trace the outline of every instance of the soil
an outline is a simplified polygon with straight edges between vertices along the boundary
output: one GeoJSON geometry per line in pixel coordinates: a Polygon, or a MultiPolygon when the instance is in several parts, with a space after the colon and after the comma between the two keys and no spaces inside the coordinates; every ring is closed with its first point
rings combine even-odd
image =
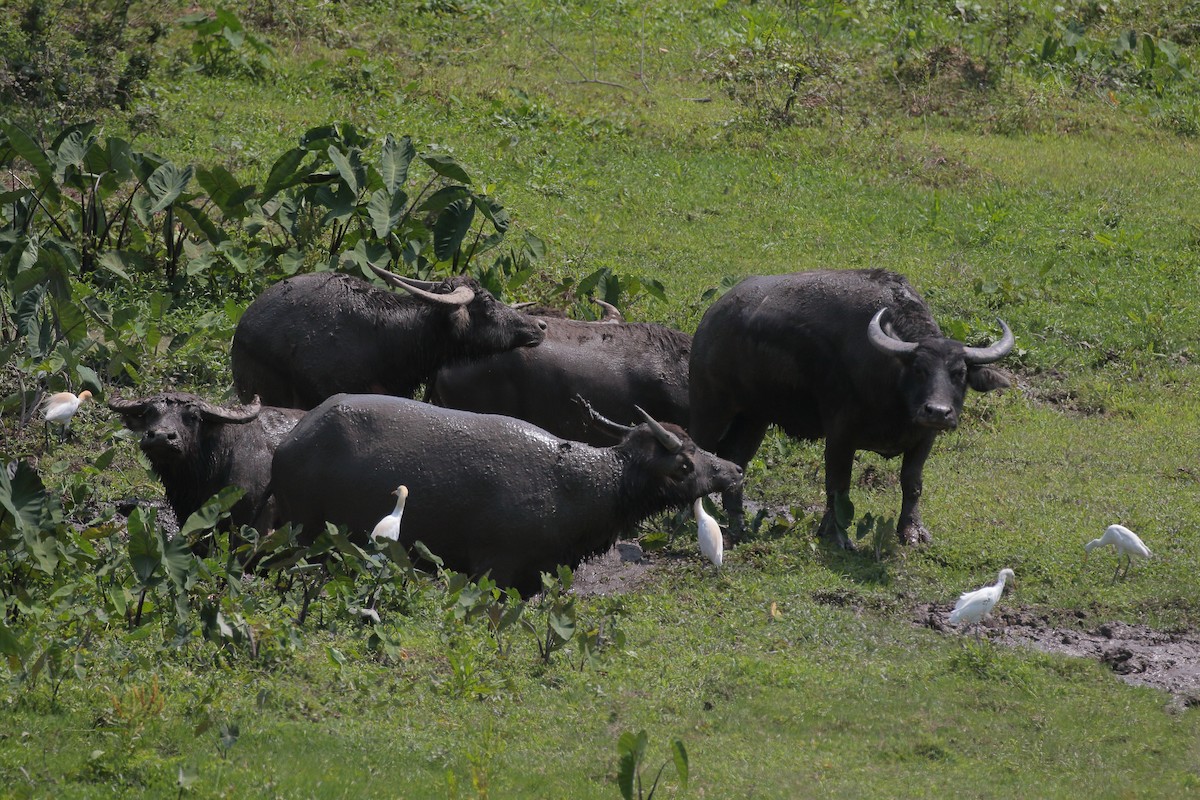
{"type": "Polygon", "coordinates": [[[574,572],[573,593],[582,596],[607,596],[635,591],[650,581],[650,571],[656,567],[656,563],[647,558],[641,547],[635,542],[619,542],[605,553],[582,563],[574,572]]]}
{"type": "MultiPolygon", "coordinates": [[[[1041,651],[1094,659],[1108,666],[1121,680],[1134,685],[1148,686],[1169,692],[1184,708],[1200,704],[1200,634],[1167,632],[1121,622],[1089,622],[1084,614],[1077,627],[1055,624],[1049,617],[1026,608],[998,610],[982,623],[980,633],[983,638],[1004,645],[1033,648],[1041,651]]],[[[947,634],[960,635],[947,619],[953,606],[948,604],[918,605],[914,612],[914,623],[947,634]]]]}

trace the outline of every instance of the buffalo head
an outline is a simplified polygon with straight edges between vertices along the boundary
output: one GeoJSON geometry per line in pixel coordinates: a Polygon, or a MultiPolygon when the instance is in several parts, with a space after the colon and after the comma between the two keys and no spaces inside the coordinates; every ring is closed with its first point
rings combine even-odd
{"type": "Polygon", "coordinates": [[[601,415],[581,396],[576,395],[574,400],[583,410],[589,424],[618,441],[615,447],[624,454],[629,463],[636,465],[641,473],[650,475],[656,490],[656,501],[666,506],[677,506],[691,503],[695,499],[713,492],[726,490],[741,483],[743,470],[737,465],[699,448],[682,428],[670,423],[660,423],[639,407],[638,411],[645,420],[643,424],[632,426],[621,425],[601,415]]]}
{"type": "Polygon", "coordinates": [[[927,337],[911,343],[884,329],[882,319],[888,310],[885,306],[875,314],[868,326],[868,338],[875,348],[900,360],[905,366],[900,386],[911,420],[918,425],[937,430],[956,429],[967,387],[983,392],[1006,387],[1010,384],[1002,374],[987,366],[1007,355],[1013,349],[1015,338],[1004,320],[997,320],[1003,332],[1000,340],[987,347],[971,347],[945,337],[927,337]]]}
{"type": "Polygon", "coordinates": [[[449,324],[447,333],[461,348],[465,355],[481,355],[524,346],[536,346],[542,342],[547,327],[544,320],[521,313],[499,301],[470,277],[459,276],[439,282],[423,281],[399,276],[385,270],[372,266],[373,271],[387,282],[424,301],[447,310],[449,324]]]}
{"type": "Polygon", "coordinates": [[[255,420],[261,408],[257,398],[246,406],[231,408],[217,406],[191,394],[167,392],[140,399],[111,399],[107,406],[121,416],[123,424],[130,430],[141,434],[140,447],[156,468],[183,462],[198,455],[203,436],[203,427],[209,423],[242,424],[255,420]]]}

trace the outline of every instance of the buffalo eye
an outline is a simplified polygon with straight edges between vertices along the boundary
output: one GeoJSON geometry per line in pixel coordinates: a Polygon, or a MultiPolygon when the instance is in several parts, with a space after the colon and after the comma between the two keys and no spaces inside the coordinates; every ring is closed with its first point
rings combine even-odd
{"type": "Polygon", "coordinates": [[[680,465],[680,471],[685,474],[692,472],[694,468],[690,461],[684,460],[680,465]]]}
{"type": "Polygon", "coordinates": [[[189,424],[197,422],[200,420],[200,413],[195,409],[191,407],[184,410],[182,417],[184,421],[189,424]]]}

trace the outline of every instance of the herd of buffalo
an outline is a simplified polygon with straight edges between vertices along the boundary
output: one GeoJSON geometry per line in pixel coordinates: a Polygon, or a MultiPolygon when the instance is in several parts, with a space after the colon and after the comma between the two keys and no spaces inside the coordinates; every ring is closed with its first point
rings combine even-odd
{"type": "Polygon", "coordinates": [[[898,533],[906,544],[930,539],[919,513],[923,466],[938,432],[956,427],[967,387],[983,392],[1009,385],[990,365],[1010,353],[1015,339],[1004,322],[998,343],[974,348],[943,336],[926,303],[902,276],[881,270],[831,270],[746,278],[710,306],[692,337],[658,324],[564,319],[506,306],[468,277],[426,283],[375,270],[393,290],[346,274],[298,275],[268,288],[250,305],[237,326],[230,351],[235,389],[243,405],[223,408],[190,394],[170,392],[108,403],[133,432],[163,483],[168,501],[181,521],[227,484],[246,490],[230,521],[266,529],[290,521],[311,539],[331,521],[362,539],[392,506],[397,485],[410,488],[400,541],[421,541],[449,567],[530,593],[540,588],[540,573],[602,552],[643,519],[721,491],[734,537],[743,526],[742,473],[772,423],[797,439],[825,439],[826,511],[818,532],[849,548],[834,512],[835,500],[848,492],[855,450],[902,457],[898,533]],[[423,384],[429,403],[411,399],[423,384]]]}

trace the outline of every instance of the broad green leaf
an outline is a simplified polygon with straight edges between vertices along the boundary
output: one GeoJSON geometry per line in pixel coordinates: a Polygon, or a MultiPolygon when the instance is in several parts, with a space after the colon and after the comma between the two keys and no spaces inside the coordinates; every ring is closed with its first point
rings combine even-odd
{"type": "Polygon", "coordinates": [[[405,193],[401,191],[390,195],[388,191],[381,189],[372,193],[368,206],[368,211],[372,224],[372,229],[378,238],[385,239],[391,231],[395,228],[403,214],[407,199],[405,193]]]}
{"type": "Polygon", "coordinates": [[[437,567],[441,567],[444,563],[442,559],[431,552],[423,542],[418,540],[413,543],[413,548],[419,557],[432,564],[437,567]]]}
{"type": "Polygon", "coordinates": [[[248,212],[244,203],[254,195],[255,189],[253,185],[242,186],[234,176],[223,166],[217,165],[210,169],[200,168],[196,169],[196,180],[226,219],[235,220],[243,219],[248,212]]]}
{"type": "Polygon", "coordinates": [[[259,201],[264,204],[282,190],[295,185],[303,180],[305,171],[300,168],[307,154],[305,150],[300,148],[293,148],[280,156],[272,167],[260,197],[259,201]]]}
{"type": "Polygon", "coordinates": [[[457,253],[472,224],[475,213],[475,204],[471,198],[462,198],[450,204],[438,217],[433,230],[435,256],[442,261],[448,261],[457,253]]]}
{"type": "Polygon", "coordinates": [[[475,196],[478,206],[484,215],[493,225],[498,232],[502,234],[507,232],[511,224],[511,218],[508,211],[499,203],[492,198],[475,196]]]}
{"type": "Polygon", "coordinates": [[[190,540],[192,535],[216,528],[217,523],[229,515],[229,511],[247,492],[239,486],[228,486],[215,494],[188,517],[183,527],[179,529],[179,539],[186,541],[190,540]]]}
{"type": "Polygon", "coordinates": [[[417,210],[422,213],[439,212],[443,210],[454,201],[471,196],[469,190],[462,186],[455,185],[441,188],[426,199],[417,210]]]}
{"type": "Polygon", "coordinates": [[[331,646],[326,645],[326,652],[330,662],[334,667],[340,669],[346,666],[347,662],[346,656],[339,650],[331,646]]]}
{"type": "Polygon", "coordinates": [[[672,755],[682,791],[686,791],[688,784],[689,770],[688,757],[687,752],[682,741],[678,739],[674,739],[671,745],[672,755]]]}
{"type": "Polygon", "coordinates": [[[111,272],[129,283],[131,280],[130,276],[126,270],[129,265],[127,261],[129,254],[119,251],[109,250],[102,254],[97,262],[101,267],[111,272]]]}
{"type": "Polygon", "coordinates": [[[173,203],[186,188],[191,179],[195,169],[190,165],[181,169],[169,161],[156,169],[150,176],[146,184],[155,201],[148,211],[152,214],[161,212],[173,203]]]}
{"type": "MultiPolygon", "coordinates": [[[[39,528],[46,502],[45,488],[37,472],[26,461],[17,461],[16,471],[10,480],[7,469],[0,469],[0,508],[10,516],[16,529],[26,531],[35,531],[39,528]]],[[[0,514],[0,522],[4,521],[5,514],[0,514]]]]}
{"type": "Polygon", "coordinates": [[[51,150],[54,156],[56,173],[60,181],[67,167],[74,166],[80,169],[84,169],[84,160],[91,143],[89,136],[91,131],[94,127],[94,123],[85,123],[68,128],[61,132],[52,145],[51,150]]]}
{"type": "Polygon", "coordinates": [[[190,550],[187,539],[181,533],[169,539],[161,528],[158,531],[162,556],[162,563],[166,570],[167,575],[177,593],[184,594],[194,585],[197,575],[197,562],[190,550]]]}
{"type": "Polygon", "coordinates": [[[150,585],[151,579],[162,563],[162,558],[156,533],[157,521],[154,511],[145,512],[140,508],[136,508],[128,518],[128,528],[129,534],[128,551],[132,568],[142,586],[150,585]]]}
{"type": "Polygon", "coordinates": [[[49,159],[38,144],[20,128],[10,123],[0,122],[0,131],[5,137],[10,147],[30,164],[37,173],[41,181],[46,182],[51,180],[53,176],[53,168],[49,159]]]}
{"type": "Polygon", "coordinates": [[[553,609],[549,614],[549,620],[550,626],[554,633],[564,642],[570,641],[574,636],[576,628],[576,616],[573,601],[569,601],[567,605],[559,609],[553,609]]]}
{"type": "Polygon", "coordinates": [[[381,174],[386,188],[389,194],[395,195],[407,181],[409,167],[416,153],[411,138],[406,136],[397,141],[390,133],[385,138],[382,147],[381,174]]]}
{"type": "Polygon", "coordinates": [[[189,232],[198,239],[203,240],[216,244],[226,240],[226,234],[218,228],[201,208],[194,206],[189,203],[179,203],[174,209],[179,220],[189,232]]]}
{"type": "Polygon", "coordinates": [[[343,153],[336,147],[332,145],[327,150],[328,156],[342,178],[353,194],[357,195],[360,188],[359,176],[355,164],[359,159],[359,155],[352,150],[349,155],[343,153]]]}
{"type": "Polygon", "coordinates": [[[421,155],[422,160],[428,165],[439,175],[461,183],[470,185],[473,181],[460,163],[450,155],[437,153],[421,155]]]}
{"type": "Polygon", "coordinates": [[[0,621],[0,653],[10,658],[14,658],[19,661],[23,661],[23,649],[18,638],[7,625],[0,621]]]}

